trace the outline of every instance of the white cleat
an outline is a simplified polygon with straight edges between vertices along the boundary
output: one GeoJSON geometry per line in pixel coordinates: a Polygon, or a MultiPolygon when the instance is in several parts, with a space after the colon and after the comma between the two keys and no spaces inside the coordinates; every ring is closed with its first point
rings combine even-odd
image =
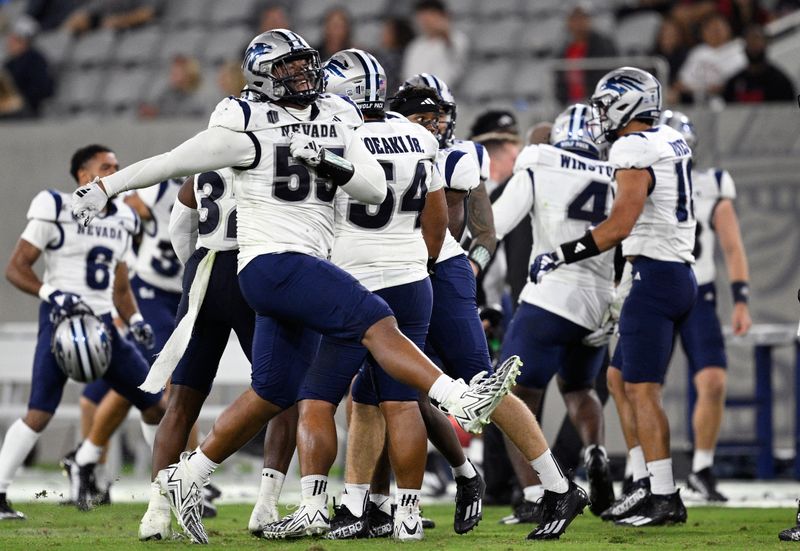
{"type": "Polygon", "coordinates": [[[492,375],[486,376],[479,374],[470,381],[469,387],[462,382],[463,390],[459,393],[452,393],[444,403],[437,405],[447,415],[452,415],[462,428],[467,431],[476,434],[480,434],[484,426],[490,422],[490,418],[494,411],[515,384],[522,363],[518,356],[512,356],[496,369],[492,375]]]}
{"type": "Polygon", "coordinates": [[[160,541],[172,539],[171,516],[169,500],[165,496],[160,493],[160,488],[158,482],[151,482],[151,495],[147,510],[141,520],[139,528],[139,537],[140,541],[160,540],[160,541]]]}
{"type": "Polygon", "coordinates": [[[208,536],[202,522],[203,487],[206,482],[198,477],[194,476],[186,462],[191,452],[183,452],[180,457],[179,462],[159,471],[156,479],[162,494],[168,497],[170,507],[176,518],[181,528],[194,543],[208,544],[208,536]]]}
{"type": "Polygon", "coordinates": [[[250,517],[248,525],[248,529],[252,535],[262,536],[263,527],[276,522],[280,520],[280,516],[277,508],[277,504],[271,501],[263,501],[259,500],[255,505],[250,517]]]}
{"type": "Polygon", "coordinates": [[[308,501],[300,504],[296,511],[278,521],[261,526],[259,536],[266,539],[279,539],[298,538],[308,536],[321,536],[328,533],[330,526],[326,502],[312,502],[308,501]]]}
{"type": "Polygon", "coordinates": [[[394,516],[394,520],[393,539],[403,542],[410,541],[421,541],[424,537],[424,532],[419,507],[397,507],[394,516]]]}

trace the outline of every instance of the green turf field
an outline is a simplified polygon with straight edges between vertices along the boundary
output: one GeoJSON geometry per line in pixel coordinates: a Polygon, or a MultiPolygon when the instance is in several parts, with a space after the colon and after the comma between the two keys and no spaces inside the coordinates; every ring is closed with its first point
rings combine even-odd
{"type": "MultiPolygon", "coordinates": [[[[290,543],[255,539],[246,532],[246,525],[252,508],[247,505],[228,505],[219,507],[219,516],[206,522],[211,542],[207,549],[235,549],[350,550],[399,548],[448,549],[471,551],[521,549],[533,546],[565,550],[605,549],[646,551],[667,550],[723,550],[800,549],[800,544],[782,543],[777,540],[778,531],[792,525],[795,511],[788,509],[693,508],[689,512],[689,522],[684,526],[647,529],[623,528],[603,523],[588,512],[574,522],[565,536],[558,542],[526,542],[524,538],[531,529],[530,525],[507,527],[498,525],[497,520],[506,512],[506,508],[492,507],[485,510],[485,518],[475,532],[464,536],[456,536],[452,531],[452,507],[443,505],[425,507],[423,511],[437,522],[437,528],[426,532],[426,540],[417,544],[400,544],[387,540],[330,541],[305,539],[290,543]]],[[[144,509],[144,504],[119,504],[85,513],[60,505],[30,503],[18,507],[28,515],[29,520],[0,522],[0,551],[49,549],[91,551],[106,549],[121,551],[132,549],[180,549],[189,547],[188,540],[140,543],[136,538],[139,518],[144,509]]]]}

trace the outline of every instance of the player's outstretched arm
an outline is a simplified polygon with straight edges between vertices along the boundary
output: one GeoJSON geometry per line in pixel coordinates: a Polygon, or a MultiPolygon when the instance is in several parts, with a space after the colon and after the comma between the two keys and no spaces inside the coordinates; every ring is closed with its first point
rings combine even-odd
{"type": "Polygon", "coordinates": [[[420,218],[422,234],[425,241],[428,252],[428,257],[434,262],[439,256],[444,239],[446,235],[448,224],[448,212],[444,189],[441,188],[427,194],[424,207],[421,213],[420,218]]]}
{"type": "Polygon", "coordinates": [[[520,170],[515,173],[505,186],[502,193],[492,205],[494,223],[496,239],[501,240],[510,232],[530,213],[534,203],[533,174],[531,170],[520,170]]]}
{"type": "Polygon", "coordinates": [[[734,305],[732,316],[732,327],[735,335],[743,335],[749,330],[752,324],[748,306],[749,292],[749,269],[738,220],[733,203],[730,199],[722,199],[715,208],[713,218],[714,229],[718,236],[727,267],[729,279],[731,283],[734,305]]]}
{"type": "Polygon", "coordinates": [[[199,227],[199,214],[196,209],[197,205],[194,193],[194,176],[185,180],[180,189],[170,215],[169,230],[170,239],[174,250],[181,263],[185,264],[196,248],[196,244],[199,227]]]}

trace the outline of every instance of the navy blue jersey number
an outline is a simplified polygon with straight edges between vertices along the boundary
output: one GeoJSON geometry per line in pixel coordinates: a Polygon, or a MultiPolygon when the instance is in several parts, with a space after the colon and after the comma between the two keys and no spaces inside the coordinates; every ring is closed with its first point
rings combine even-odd
{"type": "Polygon", "coordinates": [[[693,184],[691,175],[692,169],[692,163],[691,159],[684,159],[675,163],[675,167],[678,183],[678,199],[676,209],[676,217],[679,222],[685,222],[695,218],[693,198],[693,184]]]}
{"type": "Polygon", "coordinates": [[[113,253],[109,248],[101,246],[95,246],[88,252],[87,257],[86,284],[90,289],[99,290],[103,290],[109,288],[110,278],[110,267],[113,257],[113,253]]]}
{"type": "MultiPolygon", "coordinates": [[[[289,145],[276,145],[274,154],[273,195],[278,199],[289,202],[298,202],[306,200],[309,196],[313,178],[315,186],[315,197],[322,202],[331,202],[335,196],[336,188],[330,181],[324,178],[314,176],[307,166],[296,160],[291,155],[289,145]]],[[[340,156],[344,156],[344,147],[326,147],[330,152],[340,156]]]]}
{"type": "Polygon", "coordinates": [[[610,187],[608,183],[597,181],[591,181],[573,200],[568,207],[567,214],[568,218],[578,220],[587,221],[593,224],[597,224],[606,219],[606,203],[608,191],[610,187]]]}
{"type": "MultiPolygon", "coordinates": [[[[217,172],[206,172],[199,175],[196,180],[196,187],[200,201],[199,209],[200,219],[198,226],[198,231],[200,235],[210,234],[216,230],[220,223],[220,209],[217,201],[225,194],[226,182],[217,172]]],[[[236,210],[234,209],[227,215],[225,239],[236,239],[236,210]]]]}
{"type": "Polygon", "coordinates": [[[157,243],[157,247],[159,252],[159,256],[153,256],[151,260],[151,266],[155,272],[165,277],[173,277],[177,275],[181,268],[180,262],[169,240],[162,240],[157,243]]]}
{"type": "MultiPolygon", "coordinates": [[[[375,212],[369,212],[376,207],[361,203],[351,202],[348,207],[348,220],[355,225],[365,229],[381,229],[388,225],[393,215],[396,202],[395,195],[392,188],[395,178],[395,168],[393,162],[379,161],[384,170],[387,183],[387,196],[375,212]]],[[[410,185],[401,198],[399,212],[416,212],[415,228],[420,227],[420,213],[424,207],[427,190],[426,180],[427,172],[423,161],[419,161],[417,165],[410,185]]]]}

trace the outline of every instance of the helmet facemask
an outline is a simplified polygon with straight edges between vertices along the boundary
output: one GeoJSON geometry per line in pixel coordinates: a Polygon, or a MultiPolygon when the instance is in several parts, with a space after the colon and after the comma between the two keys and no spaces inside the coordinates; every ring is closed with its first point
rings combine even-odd
{"type": "Polygon", "coordinates": [[[264,78],[272,83],[272,96],[278,98],[279,102],[293,103],[306,106],[314,102],[324,90],[324,82],[323,73],[319,56],[315,50],[305,50],[297,52],[292,52],[274,60],[262,63],[259,67],[252,70],[253,74],[264,78]]]}
{"type": "Polygon", "coordinates": [[[440,101],[440,108],[439,129],[438,136],[439,146],[444,149],[452,146],[454,142],[454,136],[457,112],[455,103],[444,101],[440,101]]]}

